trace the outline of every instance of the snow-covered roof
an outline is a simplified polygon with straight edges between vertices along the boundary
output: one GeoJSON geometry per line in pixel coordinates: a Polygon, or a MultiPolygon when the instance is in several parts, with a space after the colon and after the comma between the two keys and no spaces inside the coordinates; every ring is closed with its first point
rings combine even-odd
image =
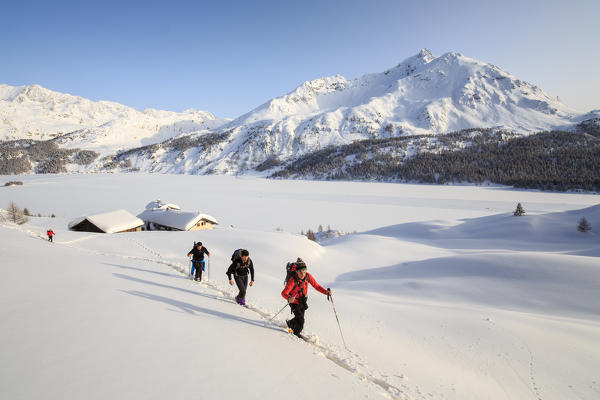
{"type": "Polygon", "coordinates": [[[158,200],[148,203],[145,208],[148,210],[164,210],[173,209],[178,210],[182,209],[177,205],[172,203],[165,203],[158,199],[158,200]]]}
{"type": "Polygon", "coordinates": [[[197,212],[186,212],[178,210],[150,209],[145,210],[137,216],[146,222],[153,222],[165,226],[181,230],[188,230],[194,226],[199,221],[203,219],[214,224],[218,224],[218,221],[213,217],[209,215],[197,212]]]}
{"type": "Polygon", "coordinates": [[[143,225],[144,221],[136,217],[127,211],[122,209],[118,210],[99,214],[80,217],[72,221],[68,224],[68,228],[71,229],[86,219],[91,223],[106,233],[114,233],[138,227],[143,225]]]}

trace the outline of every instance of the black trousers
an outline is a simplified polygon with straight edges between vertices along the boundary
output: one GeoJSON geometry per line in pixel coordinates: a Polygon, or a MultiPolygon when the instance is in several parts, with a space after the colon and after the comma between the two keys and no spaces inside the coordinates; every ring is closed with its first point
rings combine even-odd
{"type": "Polygon", "coordinates": [[[195,279],[201,281],[202,279],[202,274],[203,260],[193,260],[193,264],[195,269],[195,279]]]}
{"type": "Polygon", "coordinates": [[[291,311],[295,317],[289,321],[289,325],[295,335],[299,336],[304,327],[305,319],[305,312],[308,307],[307,302],[306,304],[306,299],[300,299],[298,304],[290,304],[291,311]]]}
{"type": "Polygon", "coordinates": [[[248,275],[241,275],[239,276],[234,276],[234,280],[239,290],[238,296],[237,294],[238,301],[245,299],[247,289],[248,285],[248,275]]]}

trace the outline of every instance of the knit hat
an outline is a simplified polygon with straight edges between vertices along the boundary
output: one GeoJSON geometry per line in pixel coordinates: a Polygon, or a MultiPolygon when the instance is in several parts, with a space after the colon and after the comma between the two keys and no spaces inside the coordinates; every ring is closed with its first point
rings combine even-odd
{"type": "Polygon", "coordinates": [[[302,270],[302,269],[306,270],[307,268],[307,267],[304,261],[299,257],[298,256],[296,263],[296,270],[302,270]]]}

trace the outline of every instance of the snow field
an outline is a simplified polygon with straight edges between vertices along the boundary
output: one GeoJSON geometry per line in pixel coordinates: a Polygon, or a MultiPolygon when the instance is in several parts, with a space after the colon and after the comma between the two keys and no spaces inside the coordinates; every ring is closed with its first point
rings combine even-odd
{"type": "Polygon", "coordinates": [[[5,398],[186,398],[200,394],[207,398],[276,398],[293,393],[299,398],[496,399],[512,398],[591,399],[598,397],[600,310],[599,240],[594,231],[584,235],[576,231],[577,220],[584,214],[593,227],[600,226],[597,196],[519,191],[501,188],[269,181],[250,178],[129,175],[71,176],[23,176],[24,186],[0,190],[0,205],[12,200],[36,213],[56,212],[57,218],[32,218],[25,226],[0,226],[0,248],[3,255],[0,316],[8,328],[0,336],[0,350],[5,360],[0,370],[0,385],[5,398]],[[123,207],[134,214],[155,197],[214,215],[222,225],[207,232],[147,232],[107,235],[66,231],[68,221],[83,214],[123,207]],[[310,288],[305,332],[308,344],[284,332],[281,326],[290,315],[287,309],[270,324],[266,321],[286,304],[281,297],[285,263],[301,255],[320,284],[333,289],[336,308],[349,351],[344,348],[331,306],[323,295],[310,288]],[[248,289],[248,309],[232,303],[237,290],[228,285],[225,273],[232,250],[247,247],[256,266],[256,284],[248,289]],[[195,283],[186,278],[189,265],[185,255],[198,239],[210,250],[210,282],[195,283]],[[359,229],[359,233],[330,239],[318,245],[292,232],[321,225],[343,230],[359,229]],[[516,218],[510,214],[519,200],[529,214],[516,218]],[[54,244],[46,243],[44,232],[50,226],[57,234],[54,244]]]}

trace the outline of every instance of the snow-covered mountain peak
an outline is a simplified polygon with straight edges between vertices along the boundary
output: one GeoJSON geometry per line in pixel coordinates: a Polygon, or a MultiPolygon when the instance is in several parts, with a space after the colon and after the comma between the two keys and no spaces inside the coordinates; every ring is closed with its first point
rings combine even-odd
{"type": "Polygon", "coordinates": [[[50,90],[44,88],[36,84],[24,86],[13,87],[8,85],[2,84],[0,87],[0,101],[15,102],[21,103],[26,101],[37,102],[45,102],[59,94],[50,90]]]}
{"type": "Polygon", "coordinates": [[[270,158],[282,160],[295,157],[327,147],[348,144],[358,140],[385,138],[406,135],[439,134],[473,128],[505,129],[527,134],[544,130],[568,130],[574,128],[576,112],[532,84],[520,80],[496,66],[451,51],[436,58],[428,49],[424,49],[385,72],[368,74],[349,80],[339,75],[320,78],[305,82],[290,93],[273,99],[228,124],[226,131],[233,133],[230,143],[236,144],[227,147],[218,166],[212,165],[210,171],[237,172],[252,168],[270,158]]]}
{"type": "Polygon", "coordinates": [[[206,111],[191,110],[181,113],[151,109],[147,109],[142,112],[116,102],[104,101],[93,101],[82,97],[56,92],[37,85],[20,86],[16,87],[2,84],[0,88],[0,140],[30,139],[39,140],[57,139],[65,146],[73,146],[96,150],[102,153],[112,152],[117,148],[135,147],[159,142],[181,134],[215,128],[229,121],[219,120],[211,113],[206,111]],[[65,136],[65,141],[59,138],[65,136]]]}
{"type": "Polygon", "coordinates": [[[307,81],[295,90],[292,95],[298,96],[307,102],[311,100],[314,95],[320,95],[342,90],[345,89],[347,82],[346,78],[340,75],[333,75],[335,76],[319,78],[311,81],[307,81]]]}
{"type": "Polygon", "coordinates": [[[416,57],[421,59],[425,62],[423,63],[427,63],[433,60],[435,57],[432,52],[428,49],[426,48],[424,48],[420,50],[416,57]]]}
{"type": "Polygon", "coordinates": [[[431,62],[436,58],[433,54],[429,49],[422,49],[419,53],[404,60],[400,63],[394,67],[384,72],[385,75],[391,78],[401,79],[402,78],[410,75],[415,72],[418,68],[431,62]]]}

